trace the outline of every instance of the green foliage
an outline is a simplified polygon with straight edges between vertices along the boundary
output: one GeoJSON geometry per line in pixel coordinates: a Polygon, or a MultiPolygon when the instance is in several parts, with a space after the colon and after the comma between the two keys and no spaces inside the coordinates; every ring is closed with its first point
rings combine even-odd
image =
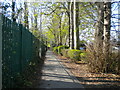
{"type": "Polygon", "coordinates": [[[35,17],[39,16],[37,15],[39,14],[34,14],[35,17]]]}
{"type": "Polygon", "coordinates": [[[53,50],[53,52],[58,53],[58,47],[54,47],[53,50]]]}
{"type": "Polygon", "coordinates": [[[81,51],[79,50],[72,49],[68,51],[68,55],[70,58],[71,59],[75,61],[79,61],[80,59],[80,55],[81,51]]]}
{"type": "Polygon", "coordinates": [[[45,19],[45,21],[43,25],[45,25],[45,27],[48,27],[45,32],[46,32],[45,34],[48,39],[48,41],[52,41],[52,42],[57,44],[57,45],[61,42],[63,44],[65,44],[68,37],[68,33],[69,35],[68,31],[69,27],[68,22],[69,21],[67,15],[62,14],[67,12],[65,11],[67,10],[63,9],[63,5],[62,4],[57,2],[58,3],[46,3],[46,7],[50,7],[46,9],[45,8],[46,15],[47,13],[46,18],[50,19],[49,20],[49,21],[45,19]],[[58,40],[58,37],[61,37],[62,41],[58,40]],[[51,12],[52,14],[49,13],[51,12]]]}
{"type": "Polygon", "coordinates": [[[54,46],[53,51],[58,54],[62,54],[61,51],[62,49],[66,49],[70,48],[66,45],[60,45],[62,46],[55,47],[54,46]]]}
{"type": "Polygon", "coordinates": [[[85,40],[81,40],[80,43],[84,44],[87,43],[85,40]]]}
{"type": "Polygon", "coordinates": [[[61,52],[63,56],[68,57],[69,57],[68,54],[69,49],[62,49],[61,52]]]}
{"type": "Polygon", "coordinates": [[[61,51],[62,49],[66,49],[70,48],[66,45],[60,45],[62,46],[58,46],[58,54],[62,54],[61,51]]]}
{"type": "Polygon", "coordinates": [[[80,60],[87,62],[86,61],[87,54],[86,51],[82,51],[80,54],[80,60]]]}
{"type": "Polygon", "coordinates": [[[85,57],[86,55],[86,53],[80,53],[81,58],[82,57],[85,57]]]}
{"type": "Polygon", "coordinates": [[[26,81],[25,79],[24,84],[26,86],[31,86],[32,84],[32,82],[30,81],[26,81]]]}
{"type": "Polygon", "coordinates": [[[87,54],[86,51],[81,50],[77,50],[71,49],[73,50],[67,49],[62,49],[61,51],[62,55],[71,59],[75,61],[79,61],[80,60],[84,62],[85,64],[86,62],[86,58],[87,54]]]}
{"type": "Polygon", "coordinates": [[[87,54],[86,51],[79,50],[71,49],[73,50],[67,49],[62,49],[61,51],[62,55],[71,59],[75,61],[77,61],[81,60],[87,62],[85,61],[86,59],[87,54]]]}
{"type": "Polygon", "coordinates": [[[33,62],[30,62],[29,65],[31,66],[35,66],[37,64],[33,62]]]}

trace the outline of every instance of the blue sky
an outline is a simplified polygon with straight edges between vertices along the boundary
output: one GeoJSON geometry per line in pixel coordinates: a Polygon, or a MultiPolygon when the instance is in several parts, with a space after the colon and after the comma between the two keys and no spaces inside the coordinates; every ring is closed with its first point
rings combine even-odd
{"type": "Polygon", "coordinates": [[[119,24],[120,26],[119,22],[120,24],[120,20],[118,20],[120,17],[119,13],[120,15],[119,11],[120,13],[119,8],[120,10],[120,2],[118,3],[114,3],[112,6],[112,17],[114,18],[111,18],[112,27],[111,28],[111,33],[112,37],[117,39],[118,35],[120,31],[118,27],[119,24]],[[118,6],[118,4],[119,4],[119,5],[118,6]]]}

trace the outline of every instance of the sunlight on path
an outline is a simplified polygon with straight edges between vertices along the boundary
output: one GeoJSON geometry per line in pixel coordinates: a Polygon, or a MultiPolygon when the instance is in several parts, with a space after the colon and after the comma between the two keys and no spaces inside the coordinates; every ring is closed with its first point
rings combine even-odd
{"type": "Polygon", "coordinates": [[[66,72],[66,71],[56,58],[55,54],[54,56],[53,53],[50,51],[48,51],[46,55],[45,65],[44,66],[42,72],[43,72],[42,79],[42,80],[39,85],[41,85],[37,87],[40,88],[83,88],[83,87],[80,83],[76,82],[75,83],[75,79],[74,81],[72,77],[74,76],[70,76],[72,75],[67,73],[69,72],[66,72]]]}

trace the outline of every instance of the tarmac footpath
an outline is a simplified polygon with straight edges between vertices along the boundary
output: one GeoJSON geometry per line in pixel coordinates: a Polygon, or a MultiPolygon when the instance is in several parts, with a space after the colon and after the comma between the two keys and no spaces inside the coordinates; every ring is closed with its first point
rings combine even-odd
{"type": "Polygon", "coordinates": [[[46,55],[46,59],[42,70],[42,80],[40,82],[38,87],[36,88],[46,89],[50,90],[53,89],[51,90],[55,89],[53,90],[59,89],[57,90],[61,89],[64,90],[62,89],[77,90],[84,90],[84,88],[80,83],[73,75],[68,69],[63,66],[57,57],[57,56],[54,55],[52,51],[47,51],[46,55]]]}

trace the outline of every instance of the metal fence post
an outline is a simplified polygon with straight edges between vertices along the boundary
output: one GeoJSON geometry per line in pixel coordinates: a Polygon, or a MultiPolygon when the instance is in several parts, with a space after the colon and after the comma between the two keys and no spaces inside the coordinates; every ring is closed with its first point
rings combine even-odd
{"type": "Polygon", "coordinates": [[[2,14],[0,14],[0,90],[2,89],[2,14]]]}
{"type": "Polygon", "coordinates": [[[20,43],[21,41],[20,46],[20,72],[21,74],[23,70],[22,66],[23,68],[22,63],[22,58],[23,60],[22,51],[22,24],[19,24],[19,29],[21,33],[20,32],[21,36],[20,34],[20,41],[21,39],[20,43]]]}

